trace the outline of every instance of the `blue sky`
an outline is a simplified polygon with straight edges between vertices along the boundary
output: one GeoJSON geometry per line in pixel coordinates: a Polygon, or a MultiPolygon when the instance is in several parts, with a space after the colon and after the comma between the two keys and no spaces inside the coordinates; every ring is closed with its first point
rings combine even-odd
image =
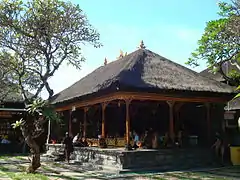
{"type": "MultiPolygon", "coordinates": [[[[217,12],[218,8],[217,4],[218,0],[166,0],[117,0],[72,0],[71,2],[75,4],[79,4],[81,8],[86,14],[90,22],[100,33],[103,47],[98,49],[88,46],[83,47],[83,53],[87,60],[82,65],[82,70],[78,71],[71,67],[64,65],[59,70],[50,82],[56,93],[69,86],[104,63],[104,58],[107,57],[108,61],[114,61],[119,54],[120,49],[129,53],[136,50],[141,40],[143,40],[148,49],[182,65],[186,62],[192,52],[197,46],[197,42],[204,30],[206,22],[218,18],[217,12]]],[[[199,71],[205,68],[205,64],[203,61],[202,65],[194,70],[199,71]]],[[[41,95],[45,96],[45,92],[41,95]]]]}

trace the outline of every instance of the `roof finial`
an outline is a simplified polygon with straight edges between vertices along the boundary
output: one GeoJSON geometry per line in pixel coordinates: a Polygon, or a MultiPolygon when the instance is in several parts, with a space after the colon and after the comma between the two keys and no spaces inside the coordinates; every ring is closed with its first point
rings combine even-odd
{"type": "Polygon", "coordinates": [[[146,47],[144,44],[143,40],[141,40],[139,47],[139,49],[145,49],[146,47]]]}
{"type": "Polygon", "coordinates": [[[107,58],[105,57],[104,61],[104,65],[107,65],[107,58]]]}
{"type": "Polygon", "coordinates": [[[121,49],[120,52],[119,58],[125,57],[124,56],[123,51],[121,49]]]}
{"type": "Polygon", "coordinates": [[[120,59],[124,57],[124,54],[122,50],[120,50],[120,55],[116,58],[119,59],[120,59]]]}

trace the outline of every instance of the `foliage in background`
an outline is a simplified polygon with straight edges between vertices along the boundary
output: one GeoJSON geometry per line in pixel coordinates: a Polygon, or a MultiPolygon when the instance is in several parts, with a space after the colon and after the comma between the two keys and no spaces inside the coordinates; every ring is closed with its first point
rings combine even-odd
{"type": "Polygon", "coordinates": [[[198,47],[192,54],[187,63],[189,65],[195,66],[199,66],[199,61],[206,61],[209,68],[213,73],[218,72],[222,74],[222,75],[227,81],[236,86],[239,86],[240,78],[240,0],[236,0],[231,3],[222,2],[218,4],[220,9],[219,14],[220,18],[216,20],[208,21],[205,30],[201,38],[198,42],[198,47]],[[236,68],[232,69],[227,72],[225,71],[227,63],[228,63],[236,68]]]}

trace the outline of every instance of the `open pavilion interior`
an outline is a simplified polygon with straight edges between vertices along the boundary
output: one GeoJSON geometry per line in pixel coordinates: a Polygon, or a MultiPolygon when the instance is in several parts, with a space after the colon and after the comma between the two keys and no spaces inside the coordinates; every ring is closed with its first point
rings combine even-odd
{"type": "MultiPolygon", "coordinates": [[[[170,103],[165,101],[136,100],[132,100],[129,106],[129,122],[130,140],[132,132],[136,132],[142,140],[146,131],[151,131],[158,134],[159,138],[166,136],[166,133],[171,132],[171,136],[176,142],[181,130],[184,141],[183,146],[188,146],[195,141],[198,143],[194,145],[207,146],[214,141],[215,133],[222,131],[223,113],[223,104],[219,103],[211,103],[211,106],[207,103],[189,102],[175,102],[173,109],[170,103]],[[169,122],[171,117],[174,122],[169,122]]],[[[101,135],[108,139],[108,145],[114,147],[124,147],[126,143],[126,131],[128,127],[126,125],[126,103],[122,100],[113,100],[106,105],[104,111],[104,119],[103,116],[103,108],[101,104],[97,104],[87,108],[77,108],[69,113],[69,111],[64,111],[63,121],[68,122],[65,124],[61,123],[52,125],[52,134],[56,139],[58,134],[60,135],[58,141],[61,142],[61,138],[63,137],[65,132],[69,130],[70,134],[73,136],[80,132],[80,136],[88,138],[88,140],[96,143],[99,135],[101,135]]]]}
{"type": "Polygon", "coordinates": [[[216,132],[222,131],[224,122],[224,107],[229,100],[235,95],[232,87],[209,78],[204,77],[197,73],[187,68],[173,62],[146,49],[142,41],[139,49],[130,54],[125,56],[121,54],[118,60],[108,63],[105,61],[104,66],[100,67],[68,88],[57,94],[53,97],[52,102],[56,109],[62,116],[63,121],[60,125],[52,124],[51,137],[59,142],[67,129],[72,137],[79,133],[83,137],[88,139],[93,145],[97,145],[97,140],[100,134],[106,141],[109,146],[125,147],[124,146],[132,143],[132,133],[136,131],[140,138],[144,136],[145,131],[154,133],[160,141],[168,136],[172,143],[176,142],[180,135],[184,146],[192,145],[209,146],[214,139],[216,132]]]}
{"type": "MultiPolygon", "coordinates": [[[[21,148],[19,145],[20,139],[18,139],[22,136],[19,128],[15,129],[13,129],[12,124],[24,117],[25,111],[25,107],[20,95],[14,92],[9,92],[7,88],[5,90],[4,88],[0,90],[0,96],[5,98],[1,100],[0,109],[0,153],[17,153],[21,152],[21,148]],[[2,144],[2,139],[6,139],[11,142],[9,143],[11,144],[2,144]]],[[[12,87],[7,87],[10,88],[12,87]]]]}
{"type": "Polygon", "coordinates": [[[24,105],[22,97],[20,93],[16,92],[16,87],[10,83],[9,82],[9,86],[6,85],[6,86],[0,89],[0,97],[2,98],[0,104],[0,138],[7,137],[10,141],[14,143],[17,142],[19,137],[20,137],[21,133],[19,129],[13,129],[11,124],[21,119],[24,115],[25,105],[24,105]]]}

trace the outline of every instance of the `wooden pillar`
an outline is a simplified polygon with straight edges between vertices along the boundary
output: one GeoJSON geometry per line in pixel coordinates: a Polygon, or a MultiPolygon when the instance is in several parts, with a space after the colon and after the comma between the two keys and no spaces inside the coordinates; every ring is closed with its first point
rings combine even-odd
{"type": "Polygon", "coordinates": [[[169,135],[173,143],[174,141],[174,135],[175,137],[174,132],[174,113],[173,109],[174,105],[175,102],[173,101],[167,101],[167,102],[169,106],[169,135]]]}
{"type": "Polygon", "coordinates": [[[84,107],[84,118],[83,131],[83,137],[86,138],[87,122],[87,113],[89,109],[88,107],[84,107]]]}
{"type": "Polygon", "coordinates": [[[101,135],[104,139],[105,137],[105,111],[107,104],[108,103],[105,102],[101,103],[102,113],[102,130],[101,135]]]}
{"type": "Polygon", "coordinates": [[[211,108],[211,104],[209,103],[205,103],[206,110],[206,114],[207,126],[207,130],[208,140],[210,144],[211,136],[211,122],[210,117],[211,119],[211,113],[210,115],[211,111],[210,113],[211,108]]]}
{"type": "Polygon", "coordinates": [[[68,132],[69,130],[69,136],[72,136],[72,110],[69,110],[69,114],[68,112],[69,115],[69,119],[68,117],[69,121],[69,124],[68,129],[69,127],[68,132]]]}
{"type": "Polygon", "coordinates": [[[129,108],[131,101],[131,99],[125,99],[126,107],[126,142],[127,148],[130,143],[130,119],[129,108]]]}
{"type": "MultiPolygon", "coordinates": [[[[178,127],[179,128],[181,129],[183,127],[179,127],[180,123],[180,113],[181,107],[185,104],[181,102],[176,104],[175,104],[174,108],[175,112],[174,110],[175,118],[175,128],[177,123],[178,127]]],[[[177,130],[179,130],[178,128],[177,130]]]]}

